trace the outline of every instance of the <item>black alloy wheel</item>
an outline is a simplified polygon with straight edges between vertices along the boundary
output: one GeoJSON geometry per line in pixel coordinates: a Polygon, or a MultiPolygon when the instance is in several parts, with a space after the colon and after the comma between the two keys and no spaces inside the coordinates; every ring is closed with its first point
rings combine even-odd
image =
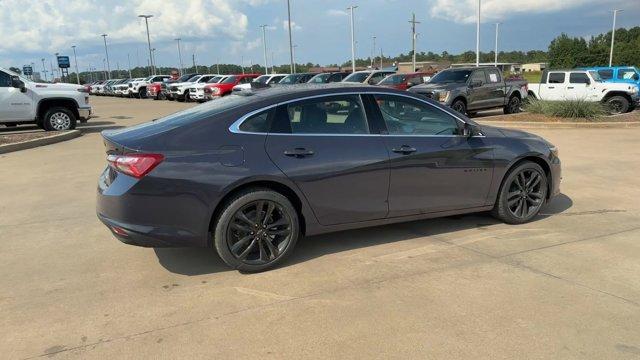
{"type": "Polygon", "coordinates": [[[613,96],[606,100],[606,105],[610,114],[620,114],[628,112],[630,106],[629,101],[625,98],[621,96],[613,96]]]}
{"type": "Polygon", "coordinates": [[[451,108],[459,113],[464,114],[462,115],[466,114],[466,107],[465,103],[461,100],[456,100],[451,106],[451,108]]]}
{"type": "Polygon", "coordinates": [[[505,114],[514,114],[520,112],[521,104],[521,99],[516,96],[512,96],[509,100],[508,104],[505,108],[505,114]]]}
{"type": "Polygon", "coordinates": [[[547,178],[545,173],[539,165],[532,162],[527,161],[512,170],[506,178],[501,189],[500,193],[493,211],[493,215],[507,223],[514,224],[521,224],[529,221],[538,214],[545,201],[547,193],[547,178]]]}
{"type": "Polygon", "coordinates": [[[287,198],[280,194],[269,190],[254,190],[241,195],[230,202],[221,215],[215,229],[214,238],[216,249],[221,258],[229,265],[242,271],[253,272],[261,271],[274,266],[289,254],[297,241],[299,230],[297,213],[287,198]]]}

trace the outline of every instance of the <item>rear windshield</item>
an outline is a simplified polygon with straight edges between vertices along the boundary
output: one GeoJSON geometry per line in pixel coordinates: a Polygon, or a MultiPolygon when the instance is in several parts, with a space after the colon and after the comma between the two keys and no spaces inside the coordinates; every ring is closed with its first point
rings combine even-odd
{"type": "Polygon", "coordinates": [[[320,74],[316,75],[308,81],[310,82],[308,83],[323,83],[327,82],[327,81],[331,75],[332,74],[320,74]]]}
{"type": "Polygon", "coordinates": [[[370,74],[371,73],[365,72],[355,72],[357,73],[353,73],[345,78],[343,81],[346,82],[352,82],[361,83],[365,81],[370,74]]]}

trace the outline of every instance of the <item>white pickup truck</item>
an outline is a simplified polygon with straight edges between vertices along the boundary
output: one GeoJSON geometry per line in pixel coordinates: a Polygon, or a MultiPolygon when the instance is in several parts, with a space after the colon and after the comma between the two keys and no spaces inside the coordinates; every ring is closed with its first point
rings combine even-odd
{"type": "Polygon", "coordinates": [[[542,100],[562,101],[567,100],[582,100],[592,102],[602,102],[606,104],[612,113],[624,113],[633,110],[638,102],[638,87],[632,84],[603,82],[597,72],[585,70],[545,70],[542,74],[541,83],[529,83],[528,88],[529,96],[542,100]]]}
{"type": "Polygon", "coordinates": [[[42,83],[36,83],[9,70],[0,68],[0,123],[9,126],[14,126],[20,123],[35,123],[40,127],[48,131],[58,131],[74,129],[78,121],[85,122],[90,117],[92,109],[89,103],[89,95],[85,87],[79,85],[60,83],[56,84],[42,83]]]}

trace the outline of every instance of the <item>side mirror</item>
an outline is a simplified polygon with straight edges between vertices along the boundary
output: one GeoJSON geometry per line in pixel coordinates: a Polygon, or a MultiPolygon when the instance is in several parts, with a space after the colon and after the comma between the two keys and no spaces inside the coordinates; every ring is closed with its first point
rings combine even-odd
{"type": "Polygon", "coordinates": [[[472,128],[469,124],[465,122],[462,129],[462,134],[460,134],[464,137],[470,138],[473,134],[472,128]]]}
{"type": "Polygon", "coordinates": [[[637,73],[635,73],[632,77],[633,80],[638,81],[640,79],[640,75],[637,73]]]}
{"type": "Polygon", "coordinates": [[[26,88],[24,82],[22,81],[17,77],[12,77],[12,87],[20,89],[21,92],[24,93],[26,92],[26,88]]]}

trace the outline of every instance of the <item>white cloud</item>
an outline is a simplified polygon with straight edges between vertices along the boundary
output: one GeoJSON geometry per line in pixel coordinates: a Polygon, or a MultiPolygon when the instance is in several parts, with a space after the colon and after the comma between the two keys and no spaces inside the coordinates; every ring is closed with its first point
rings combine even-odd
{"type": "MultiPolygon", "coordinates": [[[[500,20],[508,18],[512,16],[522,16],[522,14],[535,13],[553,12],[570,8],[592,2],[596,0],[527,0],[513,1],[503,0],[483,0],[481,10],[481,18],[487,20],[500,20]]],[[[431,7],[430,14],[432,17],[455,21],[461,23],[472,23],[476,21],[477,5],[477,0],[434,0],[431,7]]]]}
{"type": "Polygon", "coordinates": [[[71,44],[96,43],[101,41],[100,34],[107,33],[108,43],[131,42],[146,42],[146,32],[143,19],[137,17],[138,14],[153,14],[154,18],[148,19],[152,42],[172,39],[179,36],[183,38],[207,38],[221,36],[237,41],[243,39],[247,32],[248,20],[246,15],[237,8],[243,3],[251,5],[268,3],[268,0],[193,0],[189,1],[125,0],[115,3],[111,1],[95,0],[68,1],[64,0],[1,0],[0,5],[0,32],[6,35],[0,45],[0,53],[9,53],[13,51],[34,52],[53,52],[62,48],[68,48],[71,44]]]}

